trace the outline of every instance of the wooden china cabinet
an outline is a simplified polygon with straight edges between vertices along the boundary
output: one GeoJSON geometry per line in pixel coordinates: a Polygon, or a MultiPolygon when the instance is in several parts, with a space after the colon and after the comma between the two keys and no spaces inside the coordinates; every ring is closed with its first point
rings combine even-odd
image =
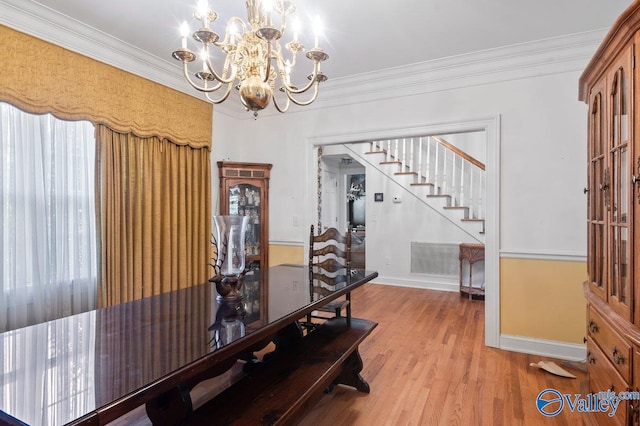
{"type": "Polygon", "coordinates": [[[268,195],[271,164],[220,161],[216,163],[219,169],[220,195],[220,215],[241,215],[249,217],[245,243],[246,259],[246,270],[252,270],[268,268],[269,216],[269,200],[268,195]]]}
{"type": "MultiPolygon", "coordinates": [[[[636,68],[636,50],[640,51],[640,0],[636,0],[616,21],[580,78],[579,85],[579,98],[588,104],[587,188],[588,272],[589,279],[585,284],[585,294],[587,301],[587,350],[588,392],[640,390],[640,235],[635,235],[635,224],[640,224],[640,136],[639,132],[640,110],[636,106],[640,100],[640,68],[636,68]],[[639,266],[639,273],[635,272],[634,264],[639,266]]],[[[608,424],[640,425],[640,400],[626,400],[621,402],[615,417],[600,413],[585,417],[588,423],[603,425],[608,424]]]]}

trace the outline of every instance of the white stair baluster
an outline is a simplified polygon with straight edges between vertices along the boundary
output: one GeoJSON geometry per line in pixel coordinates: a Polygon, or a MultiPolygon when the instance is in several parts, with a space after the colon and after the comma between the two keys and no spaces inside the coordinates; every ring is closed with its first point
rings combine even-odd
{"type": "Polygon", "coordinates": [[[439,144],[436,142],[434,142],[435,155],[434,168],[434,178],[435,190],[436,190],[435,194],[439,194],[441,193],[440,188],[441,185],[440,180],[440,174],[439,157],[439,144]]]}
{"type": "Polygon", "coordinates": [[[414,170],[414,148],[413,137],[410,141],[410,151],[409,168],[409,172],[413,172],[414,170]]]}
{"type": "Polygon", "coordinates": [[[423,171],[422,166],[422,137],[420,137],[418,143],[418,178],[419,176],[418,182],[422,182],[423,171]]]}
{"type": "Polygon", "coordinates": [[[395,139],[394,144],[395,145],[394,149],[394,153],[393,158],[394,156],[394,161],[398,161],[398,150],[399,140],[397,139],[395,139]]]}
{"type": "Polygon", "coordinates": [[[453,205],[460,206],[459,197],[460,191],[457,185],[456,178],[456,161],[458,156],[452,152],[452,161],[451,184],[451,188],[453,200],[453,205]]]}
{"type": "Polygon", "coordinates": [[[405,172],[406,170],[406,140],[404,137],[402,140],[402,153],[401,168],[401,172],[405,172]]]}
{"type": "Polygon", "coordinates": [[[387,140],[386,158],[386,160],[384,161],[388,162],[390,161],[391,149],[391,141],[389,140],[387,140]]]}
{"type": "Polygon", "coordinates": [[[460,174],[459,193],[459,200],[460,206],[464,206],[465,190],[465,161],[462,157],[461,160],[460,174]]]}
{"type": "Polygon", "coordinates": [[[447,158],[447,150],[444,146],[443,149],[443,173],[442,177],[443,183],[443,194],[448,194],[449,189],[448,180],[447,158]]]}
{"type": "Polygon", "coordinates": [[[431,153],[431,138],[427,136],[427,151],[426,162],[427,160],[426,169],[426,181],[432,183],[433,181],[431,178],[431,166],[432,162],[431,153]]]}

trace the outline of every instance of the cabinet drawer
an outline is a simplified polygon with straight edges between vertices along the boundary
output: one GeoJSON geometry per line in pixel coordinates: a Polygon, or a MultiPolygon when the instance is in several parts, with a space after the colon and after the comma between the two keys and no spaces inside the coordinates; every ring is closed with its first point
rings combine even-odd
{"type": "MultiPolygon", "coordinates": [[[[629,389],[628,385],[613,366],[609,359],[591,339],[587,339],[588,384],[588,392],[595,394],[599,392],[611,390],[617,393],[629,389]]],[[[626,417],[627,419],[628,405],[629,401],[623,399],[618,406],[615,416],[610,417],[605,413],[590,413],[597,421],[598,425],[622,425],[627,424],[626,417]]]]}
{"type": "Polygon", "coordinates": [[[602,350],[607,357],[616,369],[622,376],[625,381],[631,382],[631,370],[630,366],[632,357],[632,347],[613,329],[593,307],[589,307],[589,314],[588,334],[602,350]]]}

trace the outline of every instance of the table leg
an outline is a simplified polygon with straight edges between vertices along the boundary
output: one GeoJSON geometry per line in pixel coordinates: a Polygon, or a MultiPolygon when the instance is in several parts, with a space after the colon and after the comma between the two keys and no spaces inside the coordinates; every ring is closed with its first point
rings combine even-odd
{"type": "Polygon", "coordinates": [[[222,362],[198,376],[187,382],[182,383],[146,403],[146,412],[153,425],[173,425],[184,419],[193,412],[193,407],[190,392],[196,385],[202,381],[218,376],[229,370],[237,362],[237,358],[231,358],[222,362]]]}
{"type": "Polygon", "coordinates": [[[370,387],[369,385],[360,374],[363,368],[363,364],[362,359],[357,348],[356,350],[349,355],[342,366],[342,370],[339,376],[335,379],[334,384],[342,384],[351,386],[362,392],[366,393],[370,393],[370,387]]]}
{"type": "Polygon", "coordinates": [[[192,402],[190,395],[190,389],[183,386],[178,386],[146,403],[146,412],[153,425],[165,425],[174,424],[183,419],[193,412],[192,402]]]}
{"type": "Polygon", "coordinates": [[[301,329],[297,323],[291,323],[278,332],[273,341],[275,345],[274,351],[264,355],[264,362],[274,358],[287,353],[290,350],[300,344],[303,336],[301,329]]]}

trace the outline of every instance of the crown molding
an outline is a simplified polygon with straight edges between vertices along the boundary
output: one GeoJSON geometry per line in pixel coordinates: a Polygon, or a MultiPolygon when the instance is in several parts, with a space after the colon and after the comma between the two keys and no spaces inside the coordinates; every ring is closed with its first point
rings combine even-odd
{"type": "MultiPolygon", "coordinates": [[[[331,79],[322,84],[319,98],[312,104],[303,108],[292,107],[288,114],[402,97],[500,82],[583,70],[606,34],[606,30],[602,29],[455,56],[346,77],[331,79]]],[[[180,66],[153,55],[49,8],[32,1],[18,0],[0,0],[0,23],[20,31],[172,88],[200,99],[205,99],[184,81],[180,66]]],[[[229,102],[215,106],[214,112],[240,119],[253,119],[253,115],[243,110],[239,103],[229,102]]],[[[260,113],[261,117],[280,114],[272,108],[260,113]]]]}
{"type": "Polygon", "coordinates": [[[341,104],[356,103],[408,96],[534,77],[582,70],[593,54],[606,32],[605,30],[587,32],[558,37],[433,60],[385,70],[330,80],[325,84],[318,103],[334,106],[341,104]]]}
{"type": "MultiPolygon", "coordinates": [[[[582,33],[573,34],[455,56],[329,80],[321,85],[319,97],[314,103],[301,109],[294,109],[287,114],[318,109],[324,109],[426,94],[435,92],[570,72],[581,72],[589,61],[606,34],[606,28],[582,33]]],[[[225,109],[223,113],[242,119],[250,118],[242,111],[239,116],[236,111],[225,109]]],[[[270,110],[259,113],[261,117],[279,114],[275,111],[270,110]]],[[[215,109],[219,112],[223,108],[219,106],[215,109]]]]}

